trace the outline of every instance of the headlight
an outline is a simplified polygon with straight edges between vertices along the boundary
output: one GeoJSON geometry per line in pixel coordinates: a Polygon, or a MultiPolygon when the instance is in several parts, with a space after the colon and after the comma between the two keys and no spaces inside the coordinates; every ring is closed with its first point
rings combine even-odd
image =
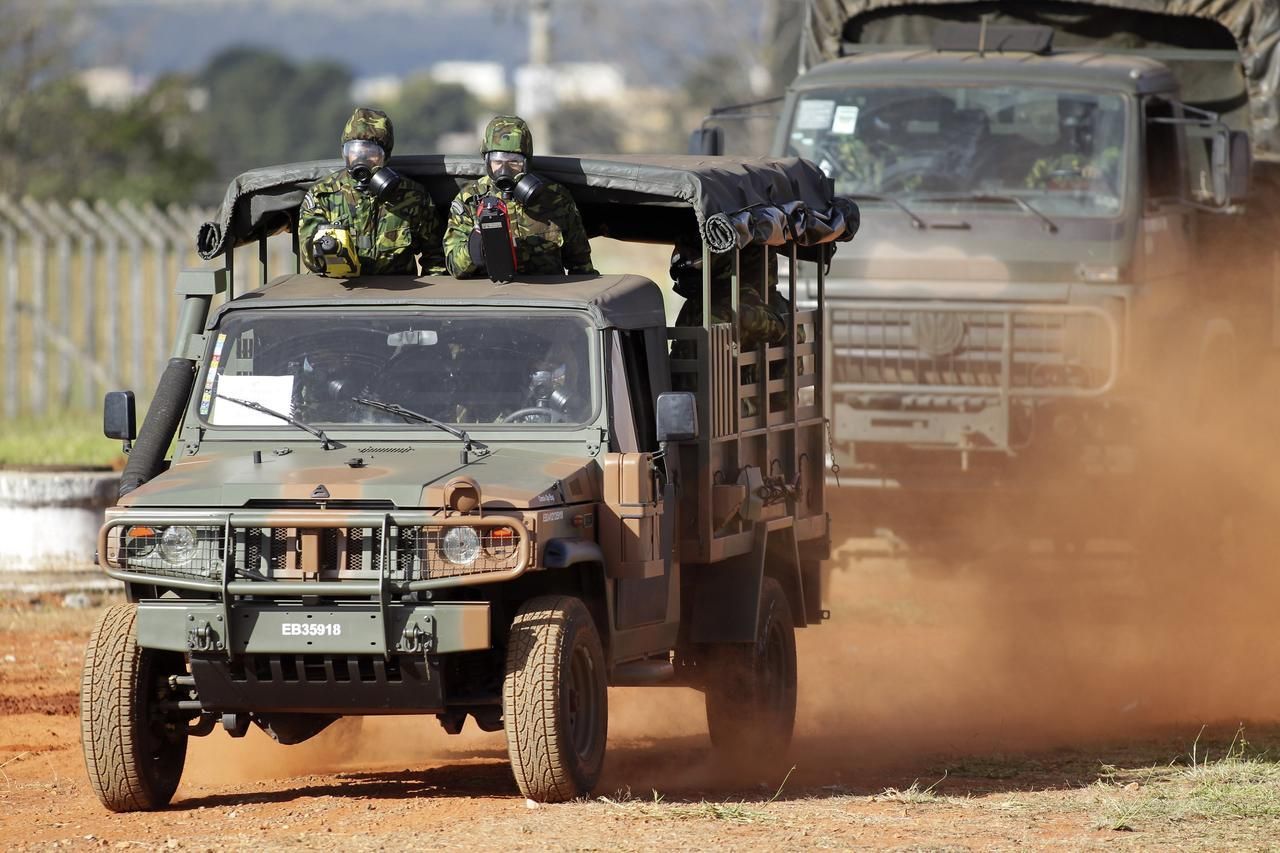
{"type": "Polygon", "coordinates": [[[124,531],[123,544],[123,554],[126,559],[141,559],[150,555],[154,550],[160,538],[160,532],[150,526],[134,526],[128,528],[124,531]]]}
{"type": "Polygon", "coordinates": [[[443,537],[442,548],[445,558],[454,565],[469,566],[476,561],[480,552],[480,536],[474,528],[466,526],[452,527],[443,537]]]}
{"type": "Polygon", "coordinates": [[[196,552],[197,544],[197,533],[192,527],[174,526],[166,529],[161,537],[159,548],[160,556],[166,561],[173,564],[180,564],[189,562],[196,552]]]}

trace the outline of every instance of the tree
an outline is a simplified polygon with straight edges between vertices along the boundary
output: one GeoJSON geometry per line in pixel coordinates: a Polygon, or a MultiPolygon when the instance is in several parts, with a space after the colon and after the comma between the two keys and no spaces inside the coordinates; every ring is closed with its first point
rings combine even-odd
{"type": "Polygon", "coordinates": [[[619,122],[613,111],[602,105],[582,103],[560,105],[549,117],[549,128],[555,151],[588,154],[605,154],[618,152],[620,141],[619,122]]]}
{"type": "Polygon", "coordinates": [[[439,138],[444,134],[468,132],[474,130],[482,112],[482,107],[477,98],[460,84],[437,82],[428,75],[416,75],[406,80],[397,99],[386,108],[396,127],[396,149],[402,153],[416,153],[437,151],[439,138]]]}
{"type": "Polygon", "coordinates": [[[276,52],[240,46],[223,52],[214,57],[197,79],[209,95],[202,125],[219,180],[226,180],[247,169],[270,164],[339,156],[341,131],[353,108],[349,93],[353,76],[346,66],[326,61],[297,65],[276,52]]]}

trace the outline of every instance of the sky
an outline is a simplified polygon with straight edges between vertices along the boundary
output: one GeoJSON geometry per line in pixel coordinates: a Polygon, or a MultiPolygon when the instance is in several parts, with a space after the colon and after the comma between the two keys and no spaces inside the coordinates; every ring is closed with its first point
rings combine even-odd
{"type": "MultiPolygon", "coordinates": [[[[93,19],[77,41],[81,65],[122,65],[146,75],[198,70],[217,52],[232,45],[251,44],[274,48],[297,60],[330,58],[352,67],[358,77],[407,74],[442,60],[497,60],[514,67],[527,58],[527,17],[523,0],[245,0],[93,0],[93,19]]],[[[552,0],[553,58],[569,61],[619,61],[631,83],[671,83],[672,53],[705,53],[731,49],[753,39],[764,3],[733,0],[552,0]]]]}

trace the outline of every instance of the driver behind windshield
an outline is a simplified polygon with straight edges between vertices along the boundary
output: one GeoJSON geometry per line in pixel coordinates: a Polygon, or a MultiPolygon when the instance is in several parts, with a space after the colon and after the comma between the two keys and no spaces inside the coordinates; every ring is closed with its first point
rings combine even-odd
{"type": "Polygon", "coordinates": [[[1068,95],[1058,96],[1058,135],[1055,152],[1040,158],[1032,166],[1024,181],[1028,188],[1055,190],[1079,190],[1102,189],[1114,193],[1116,188],[1108,186],[1104,179],[1112,178],[1119,162],[1120,146],[1105,143],[1115,138],[1115,134],[1103,132],[1109,117],[1099,109],[1097,100],[1089,95],[1068,95]]]}

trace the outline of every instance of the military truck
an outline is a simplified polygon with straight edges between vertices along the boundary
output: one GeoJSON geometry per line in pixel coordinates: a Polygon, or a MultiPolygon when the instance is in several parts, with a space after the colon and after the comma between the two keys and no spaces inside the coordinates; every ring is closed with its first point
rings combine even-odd
{"type": "MultiPolygon", "coordinates": [[[[93,789],[107,808],[122,811],[162,808],[177,787],[189,738],[259,726],[281,744],[299,743],[347,715],[434,714],[447,733],[458,733],[468,718],[485,731],[504,730],[519,792],[535,801],[565,801],[592,790],[605,754],[609,685],[686,685],[704,691],[711,742],[724,756],[783,755],[791,736],[797,699],[794,630],[823,620],[820,562],[828,555],[821,308],[789,312],[785,342],[748,348],[731,322],[669,328],[662,288],[638,274],[517,278],[510,283],[409,276],[326,278],[294,270],[269,279],[262,247],[261,287],[225,300],[235,248],[295,228],[306,188],[340,164],[335,161],[252,171],[232,182],[218,219],[201,229],[200,250],[222,268],[182,272],[176,285],[184,306],[172,355],[138,436],[130,392],[108,394],[104,417],[106,435],[133,443],[117,504],[100,532],[100,566],[125,584],[127,600],[100,619],[86,653],[82,698],[83,747],[93,789]]],[[[768,277],[739,269],[739,250],[767,245],[796,282],[810,265],[820,282],[835,245],[855,232],[858,213],[814,166],[799,160],[659,159],[600,160],[542,157],[537,171],[570,189],[591,235],[702,247],[704,306],[712,305],[712,257],[730,257],[734,285],[767,287],[768,277]]],[[[396,169],[424,183],[440,208],[484,167],[479,159],[397,156],[396,169]]]]}
{"type": "MultiPolygon", "coordinates": [[[[1280,25],[1274,0],[1209,3],[1109,0],[1104,3],[811,0],[802,52],[808,63],[782,99],[773,151],[812,159],[864,208],[861,239],[834,263],[825,287],[835,459],[843,486],[860,490],[863,521],[906,509],[928,525],[939,517],[920,510],[925,495],[1017,494],[1055,485],[1122,484],[1151,462],[1143,430],[1213,417],[1275,336],[1275,163],[1280,157],[1271,44],[1280,25]]],[[[807,282],[801,289],[811,306],[819,294],[807,282]]]]}

